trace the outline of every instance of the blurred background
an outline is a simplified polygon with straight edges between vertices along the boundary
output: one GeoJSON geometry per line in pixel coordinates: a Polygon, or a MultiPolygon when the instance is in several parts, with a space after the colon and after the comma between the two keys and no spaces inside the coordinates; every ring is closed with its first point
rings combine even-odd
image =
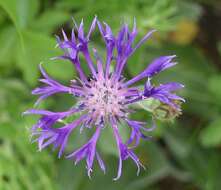
{"type": "MultiPolygon", "coordinates": [[[[55,190],[112,190],[221,190],[221,185],[221,56],[221,1],[213,0],[105,0],[0,0],[0,190],[38,190],[42,189],[55,190]],[[98,145],[107,167],[107,172],[104,176],[95,162],[92,180],[87,178],[84,161],[76,167],[71,161],[57,158],[57,153],[48,149],[38,153],[36,144],[31,144],[28,130],[37,119],[33,117],[22,117],[21,113],[27,109],[32,107],[37,97],[31,96],[31,90],[39,84],[37,79],[40,75],[38,68],[39,62],[44,62],[45,69],[56,79],[67,83],[77,75],[68,61],[49,61],[50,57],[61,55],[61,51],[55,48],[55,35],[61,35],[61,27],[69,32],[73,26],[72,17],[79,23],[82,17],[87,27],[92,20],[95,14],[100,20],[108,23],[113,29],[115,34],[122,23],[127,22],[131,27],[135,16],[139,31],[138,40],[150,29],[154,28],[159,31],[136,52],[129,62],[125,72],[126,76],[131,77],[140,72],[155,57],[176,53],[179,64],[175,67],[164,72],[155,78],[155,82],[176,81],[183,83],[187,87],[180,93],[187,100],[183,107],[183,114],[173,122],[158,122],[156,130],[152,133],[153,141],[143,142],[135,151],[147,168],[137,178],[136,173],[136,166],[129,160],[124,162],[123,169],[123,174],[120,180],[116,182],[111,181],[117,172],[117,154],[113,149],[115,145],[110,135],[106,134],[100,141],[98,145]]],[[[44,102],[40,107],[52,110],[66,110],[73,102],[73,98],[59,95],[44,102]]],[[[97,30],[93,33],[91,45],[96,46],[103,57],[104,55],[104,45],[97,30]]],[[[139,111],[136,117],[146,121],[148,117],[144,109],[139,111]]],[[[70,143],[77,144],[86,138],[82,135],[72,139],[70,143]]]]}

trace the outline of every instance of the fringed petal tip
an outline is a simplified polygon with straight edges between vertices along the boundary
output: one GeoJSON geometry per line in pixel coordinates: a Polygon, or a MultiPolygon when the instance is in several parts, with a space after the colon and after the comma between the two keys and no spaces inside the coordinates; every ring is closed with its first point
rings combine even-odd
{"type": "Polygon", "coordinates": [[[147,76],[147,77],[151,77],[166,69],[176,65],[178,63],[176,62],[172,62],[170,61],[176,57],[176,55],[172,55],[170,56],[164,56],[154,59],[152,63],[149,65],[148,66],[145,72],[147,76]]]}
{"type": "Polygon", "coordinates": [[[50,112],[45,110],[43,110],[29,109],[25,111],[21,114],[24,115],[37,114],[41,114],[42,111],[42,115],[44,111],[46,112],[50,112]]]}
{"type": "Polygon", "coordinates": [[[64,30],[62,29],[64,28],[61,29],[64,41],[68,41],[68,38],[64,30]]]}
{"type": "Polygon", "coordinates": [[[53,61],[59,59],[61,57],[57,56],[55,57],[54,57],[48,58],[53,61]]]}
{"type": "Polygon", "coordinates": [[[104,174],[106,174],[106,169],[105,165],[103,161],[97,151],[96,153],[96,157],[99,165],[104,174]]]}
{"type": "Polygon", "coordinates": [[[113,181],[118,181],[116,180],[120,179],[122,171],[122,158],[121,157],[119,158],[118,171],[117,176],[113,178],[113,181]]]}
{"type": "MultiPolygon", "coordinates": [[[[129,155],[135,163],[137,167],[137,170],[136,175],[139,176],[140,172],[140,167],[142,167],[145,171],[146,169],[146,167],[138,160],[140,159],[136,160],[132,157],[134,156],[129,155]]],[[[122,158],[119,158],[119,163],[117,176],[113,178],[113,181],[115,181],[119,180],[122,174],[122,158]]]]}
{"type": "Polygon", "coordinates": [[[40,97],[34,104],[34,108],[36,108],[42,101],[42,99],[40,97]]]}
{"type": "Polygon", "coordinates": [[[92,179],[91,176],[92,171],[93,172],[92,168],[87,168],[86,166],[87,172],[87,174],[90,180],[92,179]]]}
{"type": "Polygon", "coordinates": [[[21,113],[21,115],[22,117],[26,115],[31,114],[31,112],[30,114],[28,110],[27,110],[21,113]]]}

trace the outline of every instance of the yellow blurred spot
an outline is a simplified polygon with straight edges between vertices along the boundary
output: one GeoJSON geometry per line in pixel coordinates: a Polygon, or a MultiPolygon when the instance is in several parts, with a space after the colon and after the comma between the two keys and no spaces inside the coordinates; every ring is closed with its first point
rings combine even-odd
{"type": "Polygon", "coordinates": [[[193,21],[189,20],[183,20],[178,23],[175,31],[171,33],[170,39],[175,42],[183,45],[191,43],[196,36],[199,30],[197,23],[193,21]]]}

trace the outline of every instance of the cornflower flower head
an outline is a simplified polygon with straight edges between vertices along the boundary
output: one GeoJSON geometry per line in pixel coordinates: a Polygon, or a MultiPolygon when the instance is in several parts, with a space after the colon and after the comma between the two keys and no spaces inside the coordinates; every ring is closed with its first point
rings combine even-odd
{"type": "Polygon", "coordinates": [[[57,44],[64,52],[64,54],[54,59],[67,59],[72,63],[79,75],[79,79],[75,80],[71,80],[70,86],[66,86],[51,78],[46,72],[40,63],[40,70],[43,77],[40,81],[46,85],[36,88],[31,93],[39,96],[36,105],[49,96],[59,93],[67,93],[76,98],[77,102],[76,106],[71,108],[67,111],[59,112],[54,112],[45,110],[33,109],[28,110],[23,114],[37,114],[42,116],[37,123],[31,130],[32,137],[35,137],[34,141],[38,143],[39,151],[51,145],[59,151],[58,156],[61,157],[64,152],[69,139],[70,134],[73,133],[75,128],[80,127],[81,131],[85,128],[91,129],[94,133],[86,144],[66,156],[66,158],[74,160],[76,164],[84,158],[89,178],[93,168],[93,163],[96,158],[101,169],[105,172],[105,165],[101,157],[96,148],[97,143],[105,126],[111,127],[115,138],[119,156],[118,171],[114,181],[121,177],[123,160],[132,159],[136,165],[139,173],[140,167],[144,167],[134,152],[134,148],[137,147],[141,139],[150,139],[143,133],[154,129],[155,125],[149,128],[145,128],[145,123],[140,121],[131,120],[129,116],[134,110],[129,106],[135,103],[151,98],[156,99],[164,105],[168,106],[177,112],[181,112],[180,103],[185,100],[174,93],[174,92],[184,87],[182,84],[174,82],[155,86],[150,83],[153,76],[177,64],[174,61],[175,55],[163,56],[155,59],[143,71],[133,78],[128,80],[123,76],[123,72],[129,58],[151,35],[155,30],[151,30],[136,44],[133,43],[137,34],[136,22],[134,20],[134,26],[130,32],[128,25],[124,24],[116,36],[112,32],[111,28],[108,24],[99,22],[95,16],[88,33],[85,34],[83,20],[78,27],[76,23],[72,31],[70,40],[62,29],[63,39],[57,38],[57,44]],[[95,29],[97,26],[106,46],[106,57],[103,61],[98,54],[96,48],[93,48],[93,54],[91,54],[88,45],[92,33],[95,29]],[[122,121],[132,130],[129,139],[124,143],[119,132],[119,126],[122,121]],[[61,122],[65,119],[76,114],[80,115],[79,118],[69,123],[65,123],[61,128],[54,127],[56,123],[61,122]],[[82,68],[79,57],[80,53],[85,58],[91,76],[86,76],[85,72],[82,68]],[[146,81],[142,89],[134,84],[143,79],[146,81]],[[110,68],[114,62],[114,69],[110,68]]]}

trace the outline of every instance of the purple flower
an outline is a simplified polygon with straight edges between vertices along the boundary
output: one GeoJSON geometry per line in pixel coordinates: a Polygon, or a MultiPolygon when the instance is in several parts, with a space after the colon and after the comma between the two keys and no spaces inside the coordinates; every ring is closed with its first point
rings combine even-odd
{"type": "Polygon", "coordinates": [[[173,66],[177,64],[176,62],[172,62],[172,61],[175,56],[175,55],[171,56],[162,56],[153,60],[153,62],[147,66],[147,68],[142,72],[133,78],[128,81],[124,84],[124,87],[128,86],[138,81],[139,81],[144,78],[150,78],[162,71],[173,66]]]}
{"type": "Polygon", "coordinates": [[[96,71],[89,53],[88,44],[89,43],[91,34],[95,28],[97,20],[97,17],[95,17],[92,23],[89,31],[86,37],[84,31],[83,18],[79,26],[75,23],[75,28],[72,29],[71,37],[70,41],[65,33],[62,29],[63,39],[64,37],[63,42],[57,35],[57,42],[59,47],[64,51],[64,55],[54,58],[66,59],[70,60],[75,66],[76,69],[79,73],[81,80],[85,81],[86,79],[81,67],[80,64],[79,55],[78,57],[79,52],[82,52],[87,62],[88,66],[92,73],[92,74],[96,74],[96,71]],[[75,36],[75,29],[78,34],[79,35],[75,36]]]}
{"type": "Polygon", "coordinates": [[[53,128],[53,125],[71,114],[73,114],[80,110],[78,109],[73,109],[66,112],[52,112],[44,110],[37,110],[31,109],[33,110],[28,110],[22,114],[34,114],[43,115],[39,120],[37,124],[32,127],[31,132],[31,136],[34,137],[38,136],[37,138],[32,141],[34,142],[38,141],[38,147],[40,151],[51,144],[53,144],[55,149],[56,148],[60,147],[59,153],[58,156],[60,158],[64,150],[69,136],[73,129],[78,126],[81,122],[83,122],[86,117],[85,115],[84,115],[77,120],[71,123],[67,124],[63,127],[59,128],[53,128]]]}
{"type": "Polygon", "coordinates": [[[131,143],[135,143],[133,147],[137,147],[139,144],[141,138],[146,140],[151,138],[149,137],[151,136],[148,136],[144,135],[142,131],[144,131],[148,132],[154,130],[155,126],[156,128],[155,124],[150,128],[145,128],[144,126],[146,123],[138,121],[134,121],[126,119],[125,118],[126,123],[131,127],[131,133],[130,137],[127,142],[127,145],[130,145],[131,143]]]}
{"type": "MultiPolygon", "coordinates": [[[[127,159],[130,158],[136,163],[137,167],[137,175],[139,174],[140,170],[140,166],[144,168],[145,168],[141,163],[139,159],[135,154],[132,149],[128,149],[130,148],[125,144],[123,143],[118,130],[117,122],[115,117],[111,117],[113,118],[110,118],[110,122],[114,132],[114,134],[116,141],[118,149],[119,155],[119,163],[117,177],[114,178],[114,180],[118,180],[120,178],[122,171],[122,161],[127,159]]],[[[140,133],[140,132],[141,131],[137,132],[140,133]]]]}
{"type": "Polygon", "coordinates": [[[107,77],[110,71],[110,66],[111,62],[113,59],[113,52],[115,45],[115,41],[116,43],[115,36],[114,38],[111,28],[107,25],[109,24],[104,23],[105,26],[105,30],[102,25],[98,20],[98,26],[101,34],[105,42],[106,46],[106,61],[105,74],[107,77]]]}
{"type": "Polygon", "coordinates": [[[130,105],[148,98],[153,98],[158,100],[162,103],[180,110],[180,106],[176,102],[185,100],[178,96],[173,92],[180,89],[184,86],[178,83],[168,83],[155,86],[151,84],[152,77],[160,72],[173,66],[177,63],[173,61],[176,56],[163,56],[156,59],[142,72],[133,78],[127,81],[123,76],[123,70],[129,58],[141,44],[145,42],[155,30],[148,32],[136,45],[134,42],[137,32],[135,20],[132,32],[127,25],[123,25],[116,36],[112,33],[110,26],[105,23],[103,24],[95,17],[87,34],[84,33],[83,20],[79,27],[75,22],[75,28],[72,30],[71,39],[68,39],[64,31],[62,30],[64,40],[58,39],[58,46],[64,51],[64,55],[57,57],[58,58],[70,60],[74,66],[79,75],[79,80],[72,80],[68,87],[61,84],[48,76],[40,64],[40,69],[44,79],[39,79],[45,86],[34,89],[32,93],[39,96],[37,103],[46,98],[57,93],[67,93],[76,98],[77,104],[69,110],[62,112],[54,112],[43,110],[32,109],[25,112],[25,114],[36,114],[41,116],[37,124],[32,127],[31,132],[32,136],[35,137],[34,141],[38,143],[39,151],[51,145],[59,150],[58,155],[60,158],[64,152],[69,139],[70,134],[73,133],[75,128],[80,127],[81,131],[84,127],[94,132],[90,140],[81,147],[70,154],[66,157],[75,161],[76,165],[80,161],[86,159],[87,171],[89,178],[93,169],[94,158],[96,159],[101,168],[105,173],[105,165],[96,148],[97,143],[105,125],[111,126],[118,149],[119,159],[118,173],[114,180],[120,179],[122,171],[123,160],[132,159],[137,166],[139,172],[142,165],[139,159],[134,152],[135,147],[137,147],[141,139],[147,140],[151,138],[145,134],[154,129],[155,125],[150,128],[146,128],[144,122],[131,120],[129,117],[132,111],[130,105]],[[104,62],[99,55],[96,48],[92,48],[93,52],[91,56],[88,45],[92,33],[97,25],[106,47],[106,57],[104,62]],[[118,128],[121,122],[126,123],[131,130],[130,138],[124,143],[119,133],[118,128]],[[82,54],[85,59],[91,75],[87,76],[81,66],[79,55],[82,54]],[[143,90],[133,84],[143,79],[146,80],[143,90]],[[77,114],[80,115],[78,119],[67,122],[68,119],[77,114]],[[110,65],[115,63],[114,71],[110,71],[110,65]],[[62,127],[56,127],[58,123],[62,127]]]}
{"type": "Polygon", "coordinates": [[[61,84],[49,77],[42,67],[41,63],[39,67],[41,72],[44,77],[44,79],[39,79],[39,81],[45,84],[46,84],[46,86],[35,88],[32,92],[32,94],[36,95],[40,95],[38,99],[35,104],[35,105],[39,104],[42,100],[54,94],[59,93],[67,93],[71,92],[72,89],[61,84]]]}
{"type": "Polygon", "coordinates": [[[175,103],[177,100],[185,102],[185,101],[182,97],[178,96],[172,92],[180,89],[184,87],[185,86],[179,83],[173,82],[172,82],[164,84],[160,84],[159,86],[155,87],[151,85],[150,80],[148,80],[145,85],[144,91],[143,94],[145,98],[149,98],[151,97],[157,99],[162,102],[171,106],[179,110],[180,108],[178,107],[180,106],[175,103]]]}
{"type": "Polygon", "coordinates": [[[76,160],[75,161],[75,165],[76,164],[81,160],[84,158],[86,158],[87,167],[88,173],[89,178],[92,171],[93,163],[95,157],[95,155],[101,168],[105,173],[105,166],[98,153],[97,151],[96,153],[96,144],[98,139],[100,135],[101,129],[101,127],[97,127],[97,128],[94,134],[90,140],[84,145],[80,148],[69,155],[68,154],[67,158],[76,160]]]}

